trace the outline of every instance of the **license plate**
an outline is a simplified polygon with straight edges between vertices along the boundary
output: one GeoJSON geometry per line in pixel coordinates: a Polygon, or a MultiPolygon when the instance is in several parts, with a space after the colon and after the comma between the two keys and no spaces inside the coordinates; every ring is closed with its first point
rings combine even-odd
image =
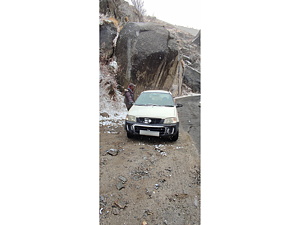
{"type": "Polygon", "coordinates": [[[154,131],[140,130],[140,135],[154,136],[159,137],[159,132],[154,131]]]}

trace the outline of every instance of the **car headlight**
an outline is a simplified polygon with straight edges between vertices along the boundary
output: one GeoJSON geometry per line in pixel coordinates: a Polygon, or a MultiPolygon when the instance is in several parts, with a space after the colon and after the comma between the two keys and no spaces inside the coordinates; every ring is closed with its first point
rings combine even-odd
{"type": "Polygon", "coordinates": [[[164,121],[165,124],[176,123],[177,122],[177,118],[175,117],[168,117],[170,118],[166,118],[164,121]]]}
{"type": "Polygon", "coordinates": [[[127,115],[126,118],[127,122],[128,121],[136,122],[136,117],[132,115],[127,115]]]}

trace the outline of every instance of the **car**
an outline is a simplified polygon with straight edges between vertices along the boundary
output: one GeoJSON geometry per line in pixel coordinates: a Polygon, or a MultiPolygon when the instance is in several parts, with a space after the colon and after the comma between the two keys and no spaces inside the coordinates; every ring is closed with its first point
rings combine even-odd
{"type": "Polygon", "coordinates": [[[172,94],[168,91],[160,90],[148,90],[142,92],[128,112],[125,121],[125,129],[127,133],[127,137],[130,138],[141,135],[146,136],[163,137],[168,139],[172,141],[176,141],[179,136],[179,119],[178,115],[177,108],[184,106],[181,104],[175,104],[172,94]]]}

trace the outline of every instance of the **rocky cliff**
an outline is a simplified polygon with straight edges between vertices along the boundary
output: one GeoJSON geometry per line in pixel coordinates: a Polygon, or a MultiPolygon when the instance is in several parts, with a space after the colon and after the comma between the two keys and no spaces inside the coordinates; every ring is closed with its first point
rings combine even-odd
{"type": "Polygon", "coordinates": [[[132,6],[127,2],[123,0],[100,0],[99,3],[99,10],[100,14],[106,15],[106,16],[114,18],[120,22],[120,23],[124,23],[130,21],[140,22],[140,16],[138,11],[132,6]]]}
{"type": "Polygon", "coordinates": [[[120,89],[126,88],[129,82],[137,84],[136,91],[138,95],[142,91],[148,89],[162,89],[171,91],[174,96],[181,95],[184,87],[188,86],[194,92],[200,93],[200,42],[196,36],[181,30],[177,27],[152,17],[145,17],[143,22],[139,22],[139,17],[138,13],[133,6],[122,0],[100,0],[100,23],[99,27],[100,37],[100,60],[103,65],[116,61],[115,74],[120,89]]]}

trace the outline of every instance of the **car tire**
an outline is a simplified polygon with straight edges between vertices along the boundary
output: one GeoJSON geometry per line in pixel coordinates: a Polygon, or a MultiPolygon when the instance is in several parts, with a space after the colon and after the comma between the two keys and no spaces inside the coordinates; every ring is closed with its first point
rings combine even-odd
{"type": "Polygon", "coordinates": [[[127,132],[127,137],[129,138],[133,138],[133,135],[129,132],[127,132]]]}
{"type": "Polygon", "coordinates": [[[170,137],[170,141],[177,141],[179,136],[179,132],[178,131],[175,135],[170,137]]]}

